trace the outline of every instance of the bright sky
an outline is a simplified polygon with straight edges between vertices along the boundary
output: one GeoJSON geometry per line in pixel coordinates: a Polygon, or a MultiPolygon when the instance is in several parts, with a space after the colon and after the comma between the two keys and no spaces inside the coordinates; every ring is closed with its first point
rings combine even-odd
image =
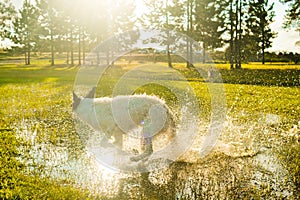
{"type": "MultiPolygon", "coordinates": [[[[273,0],[269,1],[275,3],[275,9],[274,7],[275,15],[275,19],[271,26],[272,30],[278,33],[277,37],[273,40],[273,47],[267,50],[272,51],[285,51],[300,52],[300,46],[296,46],[295,43],[300,40],[300,33],[297,32],[293,30],[285,30],[282,28],[284,20],[285,10],[289,7],[286,5],[284,5],[279,2],[279,0],[273,0]]],[[[142,0],[135,0],[136,2],[137,7],[136,12],[138,16],[142,16],[140,15],[145,11],[145,7],[142,0]]],[[[12,0],[15,4],[16,8],[20,8],[22,3],[22,0],[12,0]]]]}
{"type": "Polygon", "coordinates": [[[275,2],[274,7],[275,14],[274,21],[271,25],[272,30],[278,33],[277,37],[273,40],[273,47],[267,50],[272,51],[285,51],[300,52],[300,46],[296,47],[295,43],[300,40],[300,33],[293,30],[287,30],[282,28],[283,25],[285,12],[288,8],[288,6],[283,4],[278,1],[280,0],[271,0],[271,2],[275,2]]]}

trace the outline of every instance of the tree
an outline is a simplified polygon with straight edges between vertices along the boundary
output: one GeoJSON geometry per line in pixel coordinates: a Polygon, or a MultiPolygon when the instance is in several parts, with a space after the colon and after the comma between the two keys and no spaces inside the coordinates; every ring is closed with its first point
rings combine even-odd
{"type": "MultiPolygon", "coordinates": [[[[135,17],[135,12],[134,14],[135,7],[134,0],[108,0],[108,4],[107,9],[109,15],[107,33],[109,37],[117,34],[126,32],[127,31],[132,30],[135,25],[136,20],[135,17]]],[[[107,48],[107,64],[114,64],[114,61],[110,62],[110,58],[108,57],[114,58],[114,52],[119,49],[117,48],[121,48],[123,47],[118,45],[121,44],[126,45],[130,45],[130,42],[128,41],[125,42],[125,38],[122,38],[123,41],[120,43],[118,40],[117,44],[112,44],[110,45],[111,49],[107,48]]]]}
{"type": "Polygon", "coordinates": [[[144,15],[143,20],[143,25],[149,28],[163,30],[159,38],[155,38],[160,44],[166,46],[166,50],[168,61],[168,66],[172,68],[171,53],[171,46],[178,48],[184,48],[186,52],[187,62],[187,67],[191,67],[192,57],[192,45],[189,39],[187,39],[185,44],[179,43],[175,43],[178,41],[175,41],[177,37],[173,35],[172,31],[168,30],[175,30],[185,34],[192,38],[193,15],[194,11],[193,8],[194,0],[151,0],[149,1],[144,1],[149,10],[148,14],[144,15]]]}
{"type": "MultiPolygon", "coordinates": [[[[62,50],[67,52],[67,64],[71,64],[73,66],[75,63],[75,59],[74,54],[77,47],[78,57],[78,65],[81,65],[82,57],[80,56],[85,54],[84,41],[83,43],[84,38],[85,40],[84,33],[85,28],[83,28],[84,21],[87,14],[92,15],[93,13],[83,9],[89,8],[89,2],[87,1],[85,6],[82,1],[76,0],[72,1],[63,1],[53,0],[49,2],[44,13],[44,18],[46,21],[46,25],[50,39],[52,59],[53,64],[54,53],[55,49],[60,47],[59,44],[64,44],[64,46],[59,48],[63,49],[62,50]],[[68,8],[72,7],[72,9],[68,8]]],[[[94,3],[93,6],[98,7],[94,5],[94,3]]]]}
{"type": "Polygon", "coordinates": [[[43,28],[43,33],[41,33],[46,44],[46,46],[50,46],[51,58],[51,66],[54,66],[55,62],[55,52],[57,48],[57,43],[60,43],[61,41],[60,39],[63,33],[64,28],[63,30],[62,26],[63,17],[60,12],[56,9],[54,5],[45,0],[37,0],[37,8],[39,9],[40,15],[39,20],[43,28]]]}
{"type": "Polygon", "coordinates": [[[242,54],[243,42],[242,44],[243,37],[243,33],[245,28],[244,23],[244,13],[243,8],[245,4],[243,0],[229,0],[227,3],[227,7],[226,12],[227,18],[224,20],[227,26],[227,27],[229,38],[228,43],[229,41],[229,52],[230,68],[232,69],[237,68],[235,69],[239,69],[241,68],[242,58],[242,54]]]}
{"type": "Polygon", "coordinates": [[[206,50],[211,49],[222,47],[223,43],[222,35],[223,35],[226,29],[224,21],[226,16],[224,10],[227,5],[226,1],[214,0],[196,0],[195,9],[195,35],[193,36],[196,41],[202,42],[203,46],[203,61],[205,64],[206,50]]]}
{"type": "Polygon", "coordinates": [[[234,67],[234,59],[235,55],[234,46],[234,21],[235,23],[234,19],[233,6],[233,0],[230,0],[229,7],[230,7],[229,12],[230,29],[230,68],[233,69],[234,67]]]}
{"type": "MultiPolygon", "coordinates": [[[[179,32],[183,33],[189,37],[192,38],[194,37],[195,24],[195,0],[173,0],[173,5],[169,7],[170,15],[170,19],[171,17],[173,22],[172,27],[170,21],[168,25],[170,27],[171,27],[179,32]]],[[[187,61],[186,64],[187,68],[193,67],[192,62],[193,64],[193,40],[192,40],[188,38],[185,40],[187,44],[178,44],[180,45],[176,48],[181,48],[183,47],[178,47],[184,45],[185,47],[187,61]]],[[[171,41],[174,42],[176,41],[171,41]]]]}
{"type": "Polygon", "coordinates": [[[276,34],[271,30],[270,25],[273,21],[274,16],[274,12],[273,9],[274,3],[270,5],[268,4],[268,0],[250,0],[249,2],[249,6],[248,13],[249,17],[247,20],[247,24],[249,29],[249,33],[252,37],[251,41],[254,48],[259,47],[259,49],[262,55],[262,64],[265,64],[265,49],[266,49],[272,46],[272,38],[274,38],[276,34]]]}
{"type": "Polygon", "coordinates": [[[170,50],[170,46],[173,41],[169,30],[173,29],[172,18],[171,12],[173,8],[172,6],[173,2],[170,0],[151,0],[149,1],[144,1],[145,5],[149,9],[149,13],[145,14],[143,17],[143,22],[142,20],[143,25],[148,27],[149,28],[162,31],[161,36],[160,38],[154,38],[158,40],[160,40],[160,44],[165,45],[166,45],[166,50],[168,61],[168,66],[172,68],[172,63],[170,50]]]}
{"type": "Polygon", "coordinates": [[[289,9],[287,11],[285,24],[285,28],[289,28],[294,27],[299,31],[300,31],[300,1],[298,0],[280,0],[285,3],[289,3],[289,9]]]}
{"type": "Polygon", "coordinates": [[[32,4],[30,0],[26,0],[23,2],[23,6],[19,12],[18,16],[13,23],[14,27],[14,31],[12,35],[11,36],[12,41],[17,44],[19,44],[21,48],[24,48],[25,58],[25,63],[26,65],[30,65],[31,56],[31,52],[32,50],[37,44],[40,40],[40,32],[42,28],[38,25],[40,24],[38,20],[39,15],[39,11],[36,6],[32,4]]]}
{"type": "MultiPolygon", "coordinates": [[[[99,1],[89,0],[87,1],[79,1],[84,4],[79,10],[80,15],[78,18],[78,13],[73,13],[71,18],[75,19],[78,26],[78,38],[79,50],[82,46],[83,50],[85,43],[83,38],[88,35],[94,37],[94,41],[97,45],[101,42],[103,42],[107,39],[115,35],[123,33],[127,31],[132,30],[135,25],[136,20],[134,14],[135,7],[134,0],[107,0],[99,1]],[[91,1],[91,5],[87,2],[91,1]],[[86,6],[88,3],[91,6],[86,6]],[[89,32],[83,31],[85,30],[89,32]]],[[[101,52],[106,54],[106,60],[107,64],[114,64],[113,60],[115,52],[121,47],[114,44],[108,44],[107,48],[101,50],[101,52]]],[[[97,64],[99,61],[100,49],[96,49],[99,50],[97,54],[98,59],[97,64]]]]}
{"type": "Polygon", "coordinates": [[[15,9],[11,2],[9,0],[5,0],[1,2],[0,3],[0,39],[2,39],[9,38],[10,36],[11,31],[13,28],[13,21],[15,17],[16,13],[15,9]]]}
{"type": "MultiPolygon", "coordinates": [[[[193,38],[194,26],[194,13],[195,1],[193,0],[187,0],[186,3],[186,26],[187,26],[186,30],[186,34],[192,38],[193,38]]],[[[187,59],[187,64],[186,64],[188,68],[193,67],[192,62],[193,64],[193,45],[191,40],[187,40],[187,55],[188,61],[187,59]]]]}
{"type": "MultiPolygon", "coordinates": [[[[287,10],[286,19],[284,26],[284,28],[296,28],[297,31],[300,32],[300,1],[298,0],[282,0],[282,2],[287,3],[289,3],[289,9],[287,10]]],[[[299,41],[296,42],[300,42],[300,39],[299,41]]]]}

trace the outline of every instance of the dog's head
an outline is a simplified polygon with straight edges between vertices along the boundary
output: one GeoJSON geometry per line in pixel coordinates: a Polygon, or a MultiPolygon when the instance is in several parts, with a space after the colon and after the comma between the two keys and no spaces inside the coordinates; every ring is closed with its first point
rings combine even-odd
{"type": "Polygon", "coordinates": [[[96,90],[96,87],[93,87],[91,91],[83,98],[76,95],[74,91],[73,92],[73,100],[72,107],[73,111],[75,111],[81,102],[84,98],[94,98],[96,90]]]}

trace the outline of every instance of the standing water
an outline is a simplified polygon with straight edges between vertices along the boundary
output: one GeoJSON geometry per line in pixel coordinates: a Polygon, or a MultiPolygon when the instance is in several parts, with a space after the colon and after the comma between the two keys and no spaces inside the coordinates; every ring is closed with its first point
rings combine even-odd
{"type": "MultiPolygon", "coordinates": [[[[208,199],[246,198],[250,197],[257,198],[263,196],[270,198],[291,198],[295,195],[292,190],[293,186],[292,181],[287,178],[287,171],[277,158],[276,154],[268,144],[263,141],[260,135],[283,134],[279,130],[275,130],[267,125],[259,123],[253,124],[238,124],[233,117],[227,116],[223,133],[213,151],[205,157],[201,157],[201,144],[205,137],[208,123],[202,123],[199,132],[192,145],[182,156],[162,168],[143,173],[125,172],[114,170],[99,161],[96,155],[87,150],[91,143],[80,146],[80,140],[74,136],[73,142],[66,138],[59,138],[63,141],[59,144],[51,144],[38,130],[36,125],[32,126],[24,120],[16,133],[24,143],[19,149],[24,156],[20,159],[27,165],[27,172],[58,180],[65,180],[77,187],[88,189],[92,193],[104,197],[127,199],[208,199]]],[[[81,123],[81,128],[85,130],[86,134],[96,134],[86,125],[81,123]]]]}

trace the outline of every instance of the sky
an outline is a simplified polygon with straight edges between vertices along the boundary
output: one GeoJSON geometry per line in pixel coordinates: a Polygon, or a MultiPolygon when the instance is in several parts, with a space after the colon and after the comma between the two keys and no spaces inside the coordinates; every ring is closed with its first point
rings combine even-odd
{"type": "Polygon", "coordinates": [[[296,30],[287,30],[282,28],[284,21],[285,12],[288,8],[288,5],[283,4],[278,1],[280,0],[272,0],[269,2],[274,2],[274,8],[275,14],[274,21],[271,25],[272,30],[278,33],[277,37],[273,40],[273,47],[267,50],[272,51],[286,51],[291,52],[289,51],[296,52],[300,53],[300,46],[296,47],[295,43],[300,40],[300,33],[295,31],[296,30]]]}
{"type": "MultiPolygon", "coordinates": [[[[273,39],[273,47],[266,50],[277,52],[281,51],[292,52],[300,52],[300,46],[296,46],[295,43],[300,40],[300,33],[295,31],[296,30],[287,30],[282,28],[284,20],[285,10],[287,10],[288,6],[283,4],[278,1],[280,0],[270,0],[270,2],[274,2],[274,8],[275,14],[274,21],[271,25],[272,30],[276,32],[277,32],[277,37],[273,39]]],[[[139,17],[146,9],[143,3],[143,0],[135,0],[137,6],[136,13],[139,17]]],[[[17,9],[21,7],[22,3],[22,0],[13,0],[14,3],[17,9]]]]}

